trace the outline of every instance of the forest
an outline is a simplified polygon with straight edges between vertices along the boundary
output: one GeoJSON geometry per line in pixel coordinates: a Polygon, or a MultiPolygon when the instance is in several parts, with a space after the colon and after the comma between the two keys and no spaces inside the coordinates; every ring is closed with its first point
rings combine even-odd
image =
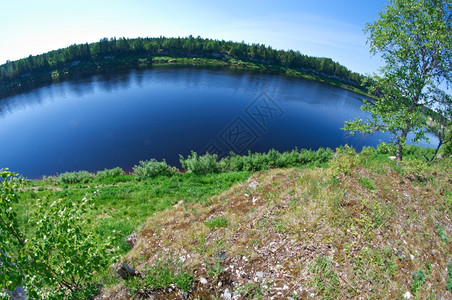
{"type": "Polygon", "coordinates": [[[110,65],[120,65],[127,61],[127,65],[152,64],[152,58],[161,56],[182,57],[188,57],[193,58],[198,57],[216,59],[222,61],[228,61],[232,59],[280,68],[285,67],[306,73],[319,75],[338,80],[348,85],[361,88],[361,83],[364,76],[351,71],[344,66],[328,58],[315,57],[302,54],[298,51],[288,50],[277,50],[262,44],[248,44],[221,40],[205,39],[200,37],[168,38],[162,36],[157,38],[104,38],[97,42],[89,44],[74,44],[68,47],[14,61],[10,61],[0,66],[0,94],[5,94],[21,87],[21,85],[38,81],[44,82],[68,73],[85,70],[95,70],[110,65]]]}

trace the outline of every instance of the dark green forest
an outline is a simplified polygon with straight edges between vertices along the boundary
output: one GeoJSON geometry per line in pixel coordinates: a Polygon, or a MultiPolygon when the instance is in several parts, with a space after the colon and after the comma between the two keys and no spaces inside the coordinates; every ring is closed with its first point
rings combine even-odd
{"type": "Polygon", "coordinates": [[[277,69],[287,68],[308,74],[313,74],[336,80],[351,86],[360,88],[364,76],[349,70],[345,67],[329,58],[322,58],[303,55],[299,51],[287,50],[277,50],[261,44],[250,44],[219,40],[206,39],[199,37],[190,36],[182,38],[168,38],[164,37],[152,38],[110,38],[104,38],[95,43],[75,44],[68,47],[14,61],[10,61],[0,66],[0,95],[5,95],[37,82],[46,82],[74,72],[81,71],[92,72],[108,66],[123,66],[152,65],[154,57],[168,56],[173,57],[198,58],[207,58],[224,62],[238,60],[264,66],[270,66],[277,69]]]}

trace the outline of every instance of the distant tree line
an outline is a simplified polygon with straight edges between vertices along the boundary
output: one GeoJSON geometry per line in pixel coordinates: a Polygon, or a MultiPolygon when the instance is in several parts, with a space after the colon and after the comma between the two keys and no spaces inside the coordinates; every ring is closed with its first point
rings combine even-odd
{"type": "Polygon", "coordinates": [[[190,36],[182,38],[168,38],[164,37],[150,38],[135,38],[131,39],[125,38],[104,38],[95,43],[75,44],[68,47],[14,61],[10,61],[0,66],[0,85],[6,86],[10,83],[45,75],[50,77],[52,71],[70,67],[76,69],[80,63],[97,63],[114,58],[166,56],[187,57],[208,57],[226,60],[231,58],[251,62],[290,68],[309,73],[313,73],[340,80],[353,86],[360,87],[364,76],[358,73],[352,72],[345,67],[329,58],[322,58],[303,55],[299,51],[287,50],[277,50],[262,44],[250,44],[228,41],[207,39],[190,36]]]}

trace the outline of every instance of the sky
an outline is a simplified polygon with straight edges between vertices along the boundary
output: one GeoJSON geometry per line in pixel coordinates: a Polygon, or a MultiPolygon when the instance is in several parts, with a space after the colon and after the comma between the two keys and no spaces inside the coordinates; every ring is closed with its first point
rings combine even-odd
{"type": "Polygon", "coordinates": [[[215,1],[194,0],[188,1],[154,0],[79,0],[75,1],[61,0],[0,0],[1,13],[0,22],[0,63],[63,48],[75,43],[95,42],[104,37],[156,37],[160,36],[173,37],[198,36],[215,39],[268,45],[276,49],[292,49],[311,56],[328,57],[342,64],[353,71],[365,74],[375,72],[382,63],[378,57],[372,57],[366,42],[367,38],[363,30],[366,23],[374,21],[388,0],[348,0],[248,1],[241,0],[215,1]]]}

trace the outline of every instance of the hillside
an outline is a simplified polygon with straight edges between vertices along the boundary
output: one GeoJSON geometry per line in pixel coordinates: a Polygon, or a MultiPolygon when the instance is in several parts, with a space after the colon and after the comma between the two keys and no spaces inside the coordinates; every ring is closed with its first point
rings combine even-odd
{"type": "Polygon", "coordinates": [[[185,38],[138,38],[130,39],[120,38],[102,39],[98,42],[87,44],[75,44],[68,47],[14,61],[10,61],[0,66],[0,98],[5,97],[57,81],[79,76],[87,76],[119,69],[143,68],[165,64],[205,67],[229,67],[271,72],[284,75],[320,81],[362,93],[367,92],[367,88],[360,86],[364,76],[350,70],[329,58],[308,56],[292,50],[277,50],[261,44],[248,44],[229,41],[198,38],[190,36],[185,38]]]}
{"type": "Polygon", "coordinates": [[[339,152],[326,168],[291,169],[275,169],[254,173],[245,181],[220,194],[198,203],[180,201],[170,209],[154,214],[139,231],[136,244],[123,259],[139,271],[141,275],[106,287],[97,299],[285,299],[340,299],[363,298],[386,299],[390,298],[445,299],[452,297],[452,224],[450,220],[452,209],[452,160],[444,159],[432,164],[410,158],[399,164],[369,149],[358,155],[346,149],[339,152]]]}

